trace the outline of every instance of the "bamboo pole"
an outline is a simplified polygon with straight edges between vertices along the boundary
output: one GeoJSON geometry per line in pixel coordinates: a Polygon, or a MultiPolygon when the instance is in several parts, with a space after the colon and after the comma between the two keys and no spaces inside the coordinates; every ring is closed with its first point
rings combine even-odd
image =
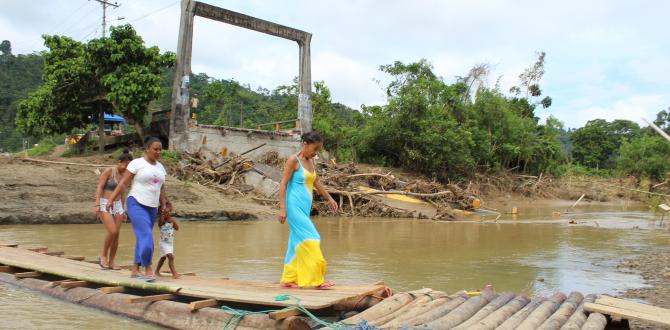
{"type": "Polygon", "coordinates": [[[607,324],[607,320],[604,315],[603,315],[599,313],[591,313],[584,324],[581,329],[584,330],[604,330],[607,324]]]}
{"type": "Polygon", "coordinates": [[[467,296],[459,295],[453,299],[443,304],[436,307],[429,311],[411,319],[406,321],[406,324],[411,327],[426,324],[439,318],[450,313],[468,300],[467,296]]]}
{"type": "Polygon", "coordinates": [[[470,298],[464,303],[459,306],[455,309],[444,316],[425,324],[425,327],[432,329],[450,329],[464,322],[474,315],[482,308],[486,305],[493,299],[497,298],[497,294],[486,291],[481,294],[481,295],[470,298]]]}
{"type": "Polygon", "coordinates": [[[587,317],[583,310],[584,304],[588,302],[592,303],[596,300],[596,295],[590,294],[585,297],[579,305],[576,310],[569,318],[566,322],[561,328],[561,330],[579,330],[587,320],[587,317]]]}
{"type": "Polygon", "coordinates": [[[512,330],[516,329],[518,325],[522,323],[537,307],[545,301],[545,298],[539,297],[532,300],[524,307],[502,323],[501,325],[496,328],[496,330],[512,330]]]}
{"type": "Polygon", "coordinates": [[[529,300],[526,296],[522,295],[518,295],[508,303],[487,316],[487,317],[478,322],[477,324],[472,326],[471,329],[476,330],[493,330],[515,314],[518,311],[528,304],[529,300]]]}
{"type": "Polygon", "coordinates": [[[430,293],[433,289],[423,289],[418,291],[399,293],[386,299],[367,310],[342,321],[344,324],[356,324],[363,320],[367,321],[376,319],[393,312],[414,300],[414,295],[419,294],[425,294],[430,293]]]}
{"type": "Polygon", "coordinates": [[[438,298],[434,300],[421,304],[403,314],[388,322],[385,324],[379,326],[383,328],[393,329],[397,329],[408,325],[408,321],[416,317],[434,309],[444,304],[449,301],[457,297],[455,296],[446,297],[438,298]]]}
{"type": "Polygon", "coordinates": [[[564,324],[565,324],[570,317],[575,311],[583,299],[583,295],[579,292],[571,292],[566,301],[537,329],[540,330],[558,330],[564,324]]]}
{"type": "Polygon", "coordinates": [[[515,297],[515,293],[503,293],[496,298],[492,300],[485,306],[476,313],[466,321],[453,329],[466,330],[471,329],[475,325],[479,323],[479,321],[483,319],[506,304],[515,297]]]}
{"type": "Polygon", "coordinates": [[[563,301],[565,301],[566,297],[564,294],[559,292],[553,295],[549,300],[545,301],[526,318],[516,329],[519,330],[535,330],[548,318],[557,310],[563,301]]]}

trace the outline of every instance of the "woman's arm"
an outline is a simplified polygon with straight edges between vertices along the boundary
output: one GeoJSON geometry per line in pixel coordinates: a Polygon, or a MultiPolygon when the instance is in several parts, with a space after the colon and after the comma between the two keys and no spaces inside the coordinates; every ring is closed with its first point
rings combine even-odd
{"type": "Polygon", "coordinates": [[[168,203],[166,194],[165,189],[165,184],[164,182],[162,186],[161,186],[159,199],[160,203],[160,206],[162,210],[165,210],[167,206],[167,202],[168,203]]]}
{"type": "Polygon", "coordinates": [[[338,208],[338,205],[328,192],[325,187],[320,181],[317,177],[314,184],[318,192],[327,202],[332,213],[337,213],[338,208]]]}
{"type": "Polygon", "coordinates": [[[107,168],[109,169],[104,170],[102,174],[100,175],[98,184],[97,184],[95,196],[96,214],[96,216],[99,216],[100,210],[100,199],[102,196],[104,190],[104,186],[109,178],[111,172],[111,168],[107,168]]]}
{"type": "Polygon", "coordinates": [[[283,172],[281,180],[279,186],[279,213],[278,218],[279,222],[283,224],[286,220],[286,191],[287,185],[293,174],[296,168],[297,163],[297,159],[294,157],[289,157],[285,163],[283,172]]]}

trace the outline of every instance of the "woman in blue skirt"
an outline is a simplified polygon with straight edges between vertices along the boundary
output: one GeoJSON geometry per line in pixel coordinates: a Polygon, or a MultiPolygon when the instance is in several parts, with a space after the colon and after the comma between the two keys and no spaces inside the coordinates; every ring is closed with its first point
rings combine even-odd
{"type": "Polygon", "coordinates": [[[148,281],[155,281],[155,275],[151,267],[154,248],[153,227],[156,220],[159,206],[164,209],[167,202],[164,187],[166,172],[162,164],[158,161],[162,148],[162,143],[157,137],[147,137],[144,144],[145,148],[143,157],[135,159],[127,165],[126,172],[109,199],[114,200],[125,188],[129,182],[133,182],[126,202],[127,210],[136,238],[135,254],[131,277],[144,279],[148,281]],[[146,270],[144,276],[140,276],[140,266],[146,270]]]}

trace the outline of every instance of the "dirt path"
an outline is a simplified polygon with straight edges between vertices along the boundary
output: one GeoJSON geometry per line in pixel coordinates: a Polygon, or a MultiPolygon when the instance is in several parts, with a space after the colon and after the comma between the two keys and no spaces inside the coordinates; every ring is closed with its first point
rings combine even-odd
{"type": "MultiPolygon", "coordinates": [[[[79,223],[97,223],[94,212],[94,195],[98,177],[94,167],[30,163],[12,157],[0,156],[0,189],[2,193],[2,203],[0,203],[0,224],[79,223]]],[[[274,210],[269,207],[260,205],[242,197],[228,196],[200,185],[182,182],[170,176],[167,181],[167,192],[176,209],[176,216],[191,219],[228,220],[271,218],[274,210]]],[[[67,161],[85,163],[88,159],[68,159],[67,161]]],[[[99,158],[94,163],[102,163],[99,158]]]]}

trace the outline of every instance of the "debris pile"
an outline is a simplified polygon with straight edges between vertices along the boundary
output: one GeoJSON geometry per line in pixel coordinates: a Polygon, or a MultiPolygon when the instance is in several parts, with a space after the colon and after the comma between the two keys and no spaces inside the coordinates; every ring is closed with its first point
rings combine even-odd
{"type": "Polygon", "coordinates": [[[229,157],[218,163],[215,160],[207,159],[200,151],[192,154],[183,152],[181,156],[182,160],[175,166],[169,167],[171,173],[181,180],[196,182],[203,185],[216,187],[222,185],[230,187],[242,183],[241,178],[241,174],[252,169],[254,165],[252,161],[241,156],[236,155],[229,157]]]}

